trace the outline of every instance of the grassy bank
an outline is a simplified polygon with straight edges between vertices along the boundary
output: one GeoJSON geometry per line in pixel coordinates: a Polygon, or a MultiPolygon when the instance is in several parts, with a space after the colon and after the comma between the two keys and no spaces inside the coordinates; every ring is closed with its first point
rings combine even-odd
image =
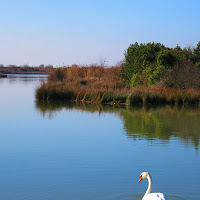
{"type": "Polygon", "coordinates": [[[184,89],[171,88],[157,85],[149,86],[150,87],[142,86],[137,86],[133,88],[123,87],[125,88],[96,88],[88,87],[80,83],[73,86],[62,82],[54,82],[50,81],[42,84],[36,91],[36,100],[40,101],[63,100],[72,100],[78,102],[83,102],[101,104],[101,103],[108,104],[118,105],[123,104],[129,105],[134,104],[190,104],[196,104],[200,103],[200,90],[195,90],[191,88],[182,90],[184,89]]]}

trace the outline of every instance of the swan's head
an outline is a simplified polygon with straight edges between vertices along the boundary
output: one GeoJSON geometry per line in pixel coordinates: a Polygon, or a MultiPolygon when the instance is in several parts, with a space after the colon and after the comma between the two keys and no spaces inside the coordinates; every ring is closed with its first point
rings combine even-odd
{"type": "Polygon", "coordinates": [[[138,182],[138,183],[141,182],[141,181],[149,176],[149,173],[147,172],[143,172],[142,174],[141,172],[140,178],[138,182]]]}

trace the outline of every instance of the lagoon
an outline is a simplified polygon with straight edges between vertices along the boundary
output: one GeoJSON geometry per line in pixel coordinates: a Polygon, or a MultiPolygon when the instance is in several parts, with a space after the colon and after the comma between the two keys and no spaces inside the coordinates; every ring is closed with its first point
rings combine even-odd
{"type": "Polygon", "coordinates": [[[148,171],[153,179],[153,185],[152,192],[163,192],[169,200],[178,199],[196,200],[200,199],[200,149],[200,110],[199,106],[187,107],[164,106],[156,107],[140,106],[128,108],[124,107],[105,106],[79,103],[79,104],[63,102],[35,102],[35,89],[48,77],[44,75],[12,75],[0,80],[0,125],[1,129],[0,136],[0,198],[7,200],[19,199],[34,200],[65,200],[127,200],[142,199],[147,187],[147,181],[137,182],[141,172],[148,171]]]}

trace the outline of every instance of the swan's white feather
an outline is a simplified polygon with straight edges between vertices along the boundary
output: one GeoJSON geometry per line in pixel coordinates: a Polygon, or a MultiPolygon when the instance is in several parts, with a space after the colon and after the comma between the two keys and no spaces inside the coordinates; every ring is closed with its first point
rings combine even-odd
{"type": "Polygon", "coordinates": [[[144,200],[167,200],[167,198],[163,195],[165,194],[159,193],[151,193],[147,195],[146,195],[141,199],[144,200]]]}

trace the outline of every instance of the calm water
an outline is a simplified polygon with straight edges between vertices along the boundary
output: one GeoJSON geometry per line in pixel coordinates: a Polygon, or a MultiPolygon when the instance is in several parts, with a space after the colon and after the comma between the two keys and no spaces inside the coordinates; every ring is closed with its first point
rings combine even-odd
{"type": "Polygon", "coordinates": [[[0,199],[9,200],[104,200],[140,200],[147,189],[147,180],[137,183],[140,173],[144,171],[149,171],[153,178],[153,185],[152,192],[163,192],[171,200],[200,200],[200,195],[200,123],[200,108],[190,108],[158,107],[154,108],[142,107],[129,108],[78,104],[67,104],[62,102],[52,103],[35,103],[34,96],[35,88],[47,77],[34,75],[28,76],[18,75],[0,79],[0,175],[0,199]]]}

